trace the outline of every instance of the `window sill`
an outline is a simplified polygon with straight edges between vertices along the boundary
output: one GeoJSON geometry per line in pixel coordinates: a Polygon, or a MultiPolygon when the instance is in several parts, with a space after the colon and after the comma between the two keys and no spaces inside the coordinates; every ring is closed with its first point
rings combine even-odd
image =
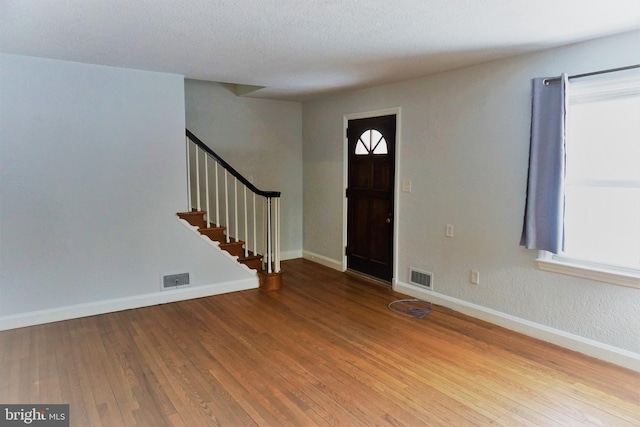
{"type": "Polygon", "coordinates": [[[607,268],[565,259],[558,259],[548,252],[540,251],[539,256],[536,261],[539,269],[546,271],[569,275],[593,280],[617,285],[640,289],[640,272],[636,272],[632,270],[624,269],[607,268]]]}

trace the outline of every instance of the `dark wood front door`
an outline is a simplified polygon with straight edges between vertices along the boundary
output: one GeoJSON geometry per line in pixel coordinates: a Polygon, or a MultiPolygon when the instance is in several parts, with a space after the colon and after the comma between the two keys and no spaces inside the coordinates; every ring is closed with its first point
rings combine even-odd
{"type": "Polygon", "coordinates": [[[390,282],[393,274],[394,187],[396,115],[349,120],[347,132],[349,154],[348,159],[347,218],[347,246],[346,251],[348,268],[390,282]]]}

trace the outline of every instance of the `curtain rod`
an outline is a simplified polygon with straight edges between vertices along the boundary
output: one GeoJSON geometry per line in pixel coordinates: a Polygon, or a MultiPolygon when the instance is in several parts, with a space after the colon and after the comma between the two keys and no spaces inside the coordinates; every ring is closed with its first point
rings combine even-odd
{"type": "MultiPolygon", "coordinates": [[[[602,74],[614,72],[623,71],[631,69],[640,68],[640,63],[635,65],[628,66],[617,68],[604,70],[587,73],[569,76],[568,79],[574,79],[592,76],[602,74]]],[[[561,81],[561,77],[555,77],[553,78],[548,78],[544,80],[545,85],[551,82],[561,81]]]]}

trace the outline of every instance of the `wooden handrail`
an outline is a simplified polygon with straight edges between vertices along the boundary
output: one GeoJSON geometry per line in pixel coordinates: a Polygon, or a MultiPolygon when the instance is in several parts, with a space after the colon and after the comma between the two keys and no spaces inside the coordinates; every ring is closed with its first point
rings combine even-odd
{"type": "Polygon", "coordinates": [[[267,191],[261,190],[256,187],[248,180],[238,172],[218,155],[205,144],[200,139],[187,129],[186,130],[186,136],[196,145],[208,154],[217,160],[218,163],[243,184],[253,192],[258,195],[265,197],[278,198],[281,196],[281,192],[275,191],[267,191]]]}

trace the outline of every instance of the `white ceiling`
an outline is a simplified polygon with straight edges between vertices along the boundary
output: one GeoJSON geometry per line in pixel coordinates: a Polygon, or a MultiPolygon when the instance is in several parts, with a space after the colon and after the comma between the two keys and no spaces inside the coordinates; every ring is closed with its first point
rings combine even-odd
{"type": "Polygon", "coordinates": [[[422,76],[513,55],[627,31],[640,28],[640,0],[234,0],[0,0],[0,52],[179,74],[188,78],[265,87],[249,96],[289,99],[304,99],[330,92],[365,87],[422,76]]]}

